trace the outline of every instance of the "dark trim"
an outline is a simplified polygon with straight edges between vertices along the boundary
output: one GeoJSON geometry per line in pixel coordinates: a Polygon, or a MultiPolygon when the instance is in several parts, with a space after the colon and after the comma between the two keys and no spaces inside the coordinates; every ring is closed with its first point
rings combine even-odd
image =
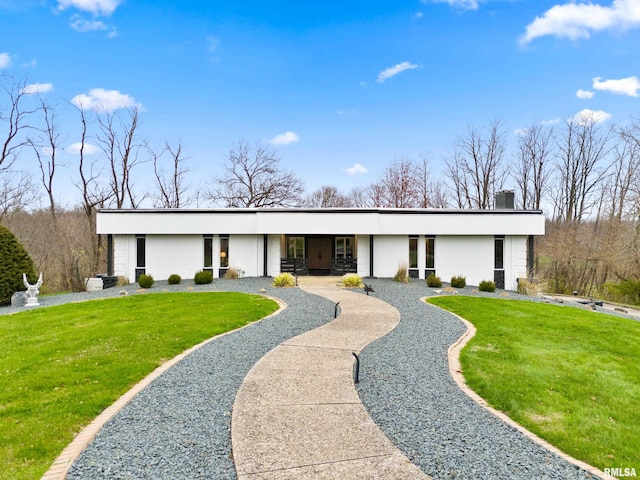
{"type": "Polygon", "coordinates": [[[263,238],[263,276],[266,277],[268,276],[268,235],[264,233],[263,238]]]}
{"type": "Polygon", "coordinates": [[[342,213],[369,214],[373,213],[382,214],[433,215],[472,214],[474,215],[481,214],[487,215],[494,214],[504,215],[523,214],[542,214],[543,210],[516,210],[500,209],[496,210],[448,209],[372,208],[365,208],[361,209],[355,208],[323,208],[319,209],[307,208],[260,208],[256,209],[246,208],[229,208],[225,209],[99,209],[98,212],[104,214],[114,213],[151,214],[176,213],[203,214],[243,214],[254,215],[258,213],[280,214],[281,213],[330,214],[342,213]]]}
{"type": "Polygon", "coordinates": [[[114,268],[114,264],[113,241],[113,234],[107,234],[107,276],[113,276],[114,268]]]}
{"type": "Polygon", "coordinates": [[[370,235],[370,257],[369,261],[370,265],[369,273],[369,277],[373,277],[374,275],[374,267],[373,263],[374,259],[374,235],[370,235]]]}
{"type": "Polygon", "coordinates": [[[529,235],[527,245],[527,269],[529,277],[531,278],[534,276],[535,246],[534,248],[535,242],[535,238],[533,235],[529,235]]]}

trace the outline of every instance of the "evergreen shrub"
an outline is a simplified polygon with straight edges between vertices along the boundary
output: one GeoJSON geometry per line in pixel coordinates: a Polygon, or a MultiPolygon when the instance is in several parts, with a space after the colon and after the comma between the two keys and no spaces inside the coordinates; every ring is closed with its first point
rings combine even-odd
{"type": "Polygon", "coordinates": [[[154,284],[154,280],[152,276],[147,274],[141,274],[138,280],[138,283],[140,287],[146,289],[150,288],[154,284]]]}
{"type": "Polygon", "coordinates": [[[490,281],[485,280],[481,281],[478,287],[480,291],[491,292],[495,292],[496,288],[496,286],[495,282],[491,281],[490,281]]]}
{"type": "Polygon", "coordinates": [[[213,276],[212,272],[208,271],[199,271],[195,274],[194,279],[194,283],[197,284],[209,284],[213,282],[213,276]]]}
{"type": "Polygon", "coordinates": [[[10,230],[0,224],[0,305],[5,305],[10,304],[12,295],[17,292],[26,290],[22,277],[23,273],[26,273],[29,283],[34,284],[37,280],[34,267],[33,262],[26,250],[10,230]]]}

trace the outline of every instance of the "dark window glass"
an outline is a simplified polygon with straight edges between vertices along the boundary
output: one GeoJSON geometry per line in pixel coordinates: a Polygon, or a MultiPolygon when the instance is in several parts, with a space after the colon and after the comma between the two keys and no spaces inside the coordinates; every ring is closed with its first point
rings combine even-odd
{"type": "Polygon", "coordinates": [[[409,268],[413,269],[418,268],[418,238],[409,238],[409,268]]]}
{"type": "Polygon", "coordinates": [[[435,237],[426,237],[426,269],[435,269],[435,237]]]}
{"type": "Polygon", "coordinates": [[[136,268],[146,268],[146,238],[143,236],[136,236],[136,268]]]}
{"type": "Polygon", "coordinates": [[[204,268],[211,268],[213,265],[213,239],[210,237],[204,237],[204,268]]]}
{"type": "Polygon", "coordinates": [[[504,269],[504,238],[495,238],[495,269],[504,269]]]}

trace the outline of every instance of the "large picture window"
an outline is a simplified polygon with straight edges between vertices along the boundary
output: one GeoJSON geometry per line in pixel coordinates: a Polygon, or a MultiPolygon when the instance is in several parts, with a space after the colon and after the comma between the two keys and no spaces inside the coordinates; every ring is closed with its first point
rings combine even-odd
{"type": "Polygon", "coordinates": [[[304,237],[287,237],[287,258],[304,258],[304,237]]]}
{"type": "Polygon", "coordinates": [[[354,258],[354,237],[336,237],[335,242],[335,258],[354,258]]]}

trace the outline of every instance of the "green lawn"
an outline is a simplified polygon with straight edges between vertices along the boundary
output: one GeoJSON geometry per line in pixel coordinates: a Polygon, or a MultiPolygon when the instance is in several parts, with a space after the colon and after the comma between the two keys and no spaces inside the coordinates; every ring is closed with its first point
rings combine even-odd
{"type": "Polygon", "coordinates": [[[277,309],[277,303],[261,296],[236,293],[190,293],[184,292],[140,295],[36,309],[13,315],[0,315],[0,479],[39,479],[57,456],[79,431],[136,383],[165,361],[208,338],[240,327],[268,315],[277,309]]]}
{"type": "Polygon", "coordinates": [[[640,322],[580,309],[540,303],[499,299],[452,296],[432,298],[428,302],[451,311],[468,320],[476,326],[477,332],[461,353],[462,369],[468,385],[495,408],[508,414],[512,419],[572,456],[600,468],[622,467],[640,469],[640,322]]]}

